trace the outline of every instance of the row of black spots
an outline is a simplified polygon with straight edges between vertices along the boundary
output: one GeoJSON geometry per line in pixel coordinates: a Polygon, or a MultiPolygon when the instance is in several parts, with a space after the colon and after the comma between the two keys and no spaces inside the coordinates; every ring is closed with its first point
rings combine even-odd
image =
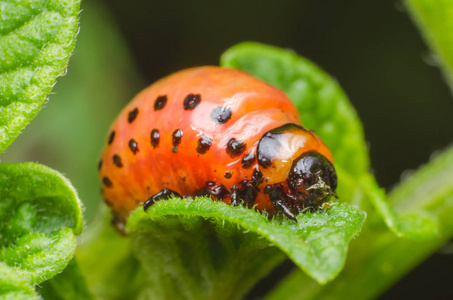
{"type": "Polygon", "coordinates": [[[102,179],[102,182],[104,186],[108,187],[112,187],[113,185],[112,181],[106,176],[105,175],[102,179]]]}
{"type": "Polygon", "coordinates": [[[246,144],[242,141],[234,139],[236,138],[231,138],[228,142],[227,144],[226,151],[231,157],[235,157],[243,153],[246,149],[246,144]]]}
{"type": "Polygon", "coordinates": [[[157,97],[154,103],[154,111],[162,110],[166,105],[168,100],[167,95],[161,95],[157,97]]]}
{"type": "Polygon", "coordinates": [[[108,145],[111,145],[114,139],[115,135],[115,131],[112,131],[109,136],[108,141],[108,145]]]}
{"type": "Polygon", "coordinates": [[[255,163],[256,159],[256,157],[253,151],[251,153],[244,155],[244,156],[241,162],[242,167],[246,169],[250,167],[255,163]]]}
{"type": "Polygon", "coordinates": [[[160,134],[158,129],[153,129],[151,132],[150,138],[152,147],[155,148],[159,145],[160,139],[160,134]]]}
{"type": "Polygon", "coordinates": [[[128,113],[128,123],[132,123],[136,118],[139,112],[138,108],[134,108],[133,110],[128,113]]]}
{"type": "Polygon", "coordinates": [[[207,136],[203,136],[198,139],[197,147],[196,151],[200,154],[205,154],[210,148],[212,144],[212,140],[208,137],[207,136]]]}
{"type": "Polygon", "coordinates": [[[214,108],[211,113],[210,116],[213,121],[219,124],[223,124],[230,120],[232,113],[231,109],[227,107],[220,106],[215,108],[214,108]]]}
{"type": "Polygon", "coordinates": [[[114,155],[113,156],[113,162],[118,168],[122,168],[123,166],[122,160],[120,156],[116,154],[114,155]]]}
{"type": "Polygon", "coordinates": [[[183,102],[183,109],[186,110],[192,110],[196,108],[199,104],[201,101],[201,95],[199,94],[188,94],[185,98],[183,102]]]}
{"type": "Polygon", "coordinates": [[[133,139],[131,139],[128,144],[129,148],[130,150],[131,148],[132,153],[137,154],[138,150],[138,145],[137,141],[136,141],[133,139]]]}
{"type": "Polygon", "coordinates": [[[172,151],[175,153],[177,153],[178,147],[181,142],[183,135],[183,131],[180,129],[176,129],[172,134],[172,143],[173,147],[172,151]]]}

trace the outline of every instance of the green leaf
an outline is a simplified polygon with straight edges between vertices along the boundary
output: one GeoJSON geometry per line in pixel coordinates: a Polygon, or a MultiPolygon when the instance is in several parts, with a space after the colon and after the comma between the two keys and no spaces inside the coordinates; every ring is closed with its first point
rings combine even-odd
{"type": "Polygon", "coordinates": [[[14,140],[25,126],[36,116],[55,83],[57,77],[63,75],[71,53],[74,47],[78,24],[78,15],[80,7],[80,0],[74,0],[46,1],[42,0],[19,0],[14,2],[2,3],[0,7],[0,153],[4,151],[14,140]]]}
{"type": "Polygon", "coordinates": [[[87,287],[85,279],[80,271],[77,263],[75,259],[72,259],[67,266],[64,271],[51,279],[45,282],[38,287],[38,291],[41,296],[45,299],[60,300],[79,300],[77,299],[89,300],[94,299],[87,287]]]}
{"type": "Polygon", "coordinates": [[[407,7],[408,7],[414,18],[416,23],[421,31],[423,36],[436,55],[436,61],[442,69],[450,87],[453,91],[453,36],[451,33],[453,30],[453,2],[448,0],[406,0],[407,7]]]}
{"type": "Polygon", "coordinates": [[[428,241],[422,241],[402,239],[389,232],[380,219],[372,215],[368,219],[359,238],[351,244],[347,263],[338,278],[324,286],[320,286],[301,272],[295,272],[281,283],[267,299],[373,299],[392,285],[444,244],[453,238],[453,174],[453,148],[450,148],[423,167],[418,170],[394,189],[390,195],[390,203],[397,213],[409,211],[415,212],[422,211],[429,214],[439,222],[439,234],[435,239],[428,241]]]}
{"type": "Polygon", "coordinates": [[[0,299],[5,300],[11,299],[18,300],[37,300],[41,299],[35,292],[33,288],[29,285],[27,281],[22,278],[19,274],[4,263],[0,262],[0,299]]]}
{"type": "Polygon", "coordinates": [[[83,228],[82,207],[74,189],[66,178],[57,172],[42,165],[31,163],[21,164],[0,164],[0,187],[2,198],[0,205],[0,260],[6,263],[20,274],[31,284],[35,284],[45,281],[63,270],[74,254],[76,242],[75,235],[80,234],[83,228]]]}
{"type": "Polygon", "coordinates": [[[232,207],[222,202],[216,202],[206,198],[197,198],[193,200],[175,198],[157,203],[145,213],[141,208],[135,211],[128,220],[127,228],[134,242],[134,249],[136,256],[143,265],[148,274],[146,286],[153,290],[155,298],[168,299],[178,295],[196,299],[239,299],[259,279],[266,274],[284,258],[283,253],[290,257],[298,266],[320,283],[325,283],[333,279],[343,267],[349,242],[360,230],[365,214],[345,204],[335,204],[328,210],[322,212],[299,214],[297,223],[284,218],[269,221],[267,217],[250,209],[239,207],[232,207]]]}

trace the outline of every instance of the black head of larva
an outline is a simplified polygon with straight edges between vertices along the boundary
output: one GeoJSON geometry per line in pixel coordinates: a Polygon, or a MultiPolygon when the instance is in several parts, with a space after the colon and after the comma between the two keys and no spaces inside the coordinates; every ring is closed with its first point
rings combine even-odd
{"type": "Polygon", "coordinates": [[[231,109],[227,107],[220,106],[213,109],[210,115],[211,119],[217,123],[222,124],[226,123],[231,117],[232,115],[231,109]]]}
{"type": "Polygon", "coordinates": [[[129,112],[128,117],[128,123],[132,123],[136,118],[139,112],[138,108],[137,108],[133,109],[133,110],[129,112]]]}
{"type": "Polygon", "coordinates": [[[201,101],[201,95],[199,94],[188,94],[185,98],[183,102],[183,106],[184,110],[193,110],[201,101]]]}
{"type": "Polygon", "coordinates": [[[289,186],[296,194],[299,193],[304,194],[309,203],[315,205],[320,205],[331,196],[335,196],[335,190],[337,186],[337,176],[333,165],[325,156],[315,151],[311,151],[303,154],[295,160],[294,160],[290,171],[287,180],[289,186]]]}
{"type": "Polygon", "coordinates": [[[237,139],[233,138],[228,141],[226,150],[228,154],[232,157],[238,156],[239,155],[244,152],[246,148],[246,144],[244,142],[236,140],[237,139]]]}
{"type": "Polygon", "coordinates": [[[156,111],[160,110],[164,108],[168,100],[167,95],[162,95],[157,97],[154,103],[154,111],[156,111]]]}

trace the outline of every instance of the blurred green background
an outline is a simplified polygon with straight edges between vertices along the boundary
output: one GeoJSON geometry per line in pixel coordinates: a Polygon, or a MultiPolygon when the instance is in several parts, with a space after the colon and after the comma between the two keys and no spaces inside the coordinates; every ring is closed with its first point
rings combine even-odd
{"type": "MultiPolygon", "coordinates": [[[[389,189],[400,179],[401,174],[407,173],[428,161],[433,152],[447,147],[453,140],[453,100],[434,59],[400,1],[319,1],[313,0],[295,1],[194,1],[94,0],[83,2],[80,34],[65,77],[60,78],[44,109],[6,152],[0,155],[1,162],[35,161],[52,167],[64,173],[76,187],[85,205],[87,223],[92,220],[101,202],[99,182],[97,178],[97,162],[104,143],[108,127],[125,104],[139,91],[156,80],[174,71],[199,65],[217,65],[222,52],[238,42],[251,40],[289,48],[312,60],[337,79],[349,96],[363,122],[370,151],[373,169],[381,185],[389,189]]],[[[414,299],[452,297],[453,260],[447,245],[440,254],[436,254],[385,294],[382,299],[410,298],[414,299]]],[[[250,298],[258,298],[283,274],[294,266],[287,262],[250,293],[250,298]]]]}

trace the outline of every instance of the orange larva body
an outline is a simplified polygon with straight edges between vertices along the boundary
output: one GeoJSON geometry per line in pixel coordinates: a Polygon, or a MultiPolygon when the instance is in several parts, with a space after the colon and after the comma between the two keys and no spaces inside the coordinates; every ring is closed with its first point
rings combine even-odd
{"type": "Polygon", "coordinates": [[[289,133],[286,150],[282,148],[272,160],[270,169],[259,162],[257,150],[258,145],[264,133],[289,123],[300,124],[298,114],[294,106],[283,92],[238,70],[215,67],[199,67],[178,72],[158,81],[137,95],[121,113],[110,129],[107,144],[102,155],[99,172],[103,185],[103,196],[114,212],[125,219],[132,210],[163,189],[168,189],[181,195],[194,196],[205,190],[211,191],[213,198],[220,198],[229,205],[231,196],[225,193],[253,181],[256,199],[254,203],[259,210],[274,211],[274,206],[262,190],[267,186],[280,182],[288,176],[288,171],[294,159],[302,153],[313,151],[321,154],[332,163],[332,156],[322,141],[313,132],[296,127],[286,130],[285,134],[292,131],[302,132],[295,138],[289,133]]]}

